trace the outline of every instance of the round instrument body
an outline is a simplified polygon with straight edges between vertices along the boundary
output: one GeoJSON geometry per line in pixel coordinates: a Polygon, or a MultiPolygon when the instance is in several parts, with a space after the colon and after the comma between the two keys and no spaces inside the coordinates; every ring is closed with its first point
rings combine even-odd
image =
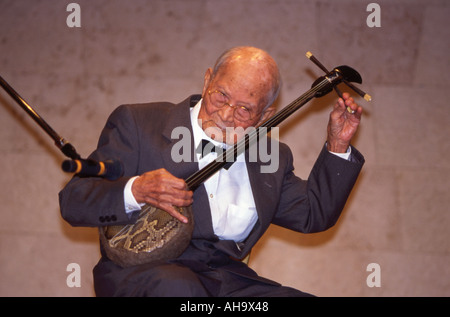
{"type": "Polygon", "coordinates": [[[120,266],[125,267],[153,262],[154,261],[165,261],[174,259],[181,255],[188,246],[190,242],[194,225],[193,219],[192,206],[179,208],[178,211],[188,218],[188,223],[183,223],[170,215],[165,211],[154,207],[150,205],[145,205],[141,211],[137,221],[135,223],[122,226],[115,226],[99,227],[101,245],[106,253],[107,257],[120,266]]]}

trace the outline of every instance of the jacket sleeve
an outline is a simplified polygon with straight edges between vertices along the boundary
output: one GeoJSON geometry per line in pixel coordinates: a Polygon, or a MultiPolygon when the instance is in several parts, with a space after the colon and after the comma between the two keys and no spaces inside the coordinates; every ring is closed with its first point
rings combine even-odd
{"type": "Polygon", "coordinates": [[[63,218],[73,226],[101,226],[118,224],[125,224],[130,222],[130,218],[125,212],[123,191],[126,183],[136,173],[137,159],[138,155],[135,152],[138,147],[139,138],[135,130],[135,126],[133,114],[127,106],[120,106],[110,116],[101,134],[97,148],[88,158],[100,161],[111,159],[120,160],[124,167],[124,175],[115,181],[111,181],[98,177],[82,177],[75,175],[59,193],[60,210],[63,218]]]}
{"type": "Polygon", "coordinates": [[[295,176],[293,171],[292,154],[289,149],[288,156],[288,163],[285,170],[280,200],[277,211],[272,221],[272,223],[297,231],[305,233],[310,233],[323,231],[333,226],[337,221],[344,207],[364,163],[364,158],[356,149],[352,147],[352,152],[349,160],[343,159],[327,151],[324,147],[315,163],[307,181],[302,180],[295,176]]]}

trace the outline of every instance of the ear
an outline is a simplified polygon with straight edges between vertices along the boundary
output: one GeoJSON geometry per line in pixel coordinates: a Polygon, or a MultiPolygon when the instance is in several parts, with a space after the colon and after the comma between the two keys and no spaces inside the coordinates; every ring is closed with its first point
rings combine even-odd
{"type": "Polygon", "coordinates": [[[204,97],[206,93],[212,78],[212,68],[208,68],[205,73],[204,78],[204,84],[202,92],[202,97],[204,97]]]}

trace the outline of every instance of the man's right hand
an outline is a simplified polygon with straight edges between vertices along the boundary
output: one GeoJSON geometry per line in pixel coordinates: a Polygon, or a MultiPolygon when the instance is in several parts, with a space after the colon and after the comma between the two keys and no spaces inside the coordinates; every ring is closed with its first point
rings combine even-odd
{"type": "Polygon", "coordinates": [[[174,176],[164,169],[160,169],[147,172],[138,177],[133,183],[132,188],[132,192],[135,198],[138,203],[146,203],[160,209],[164,210],[177,219],[184,223],[188,222],[187,218],[178,212],[174,206],[181,207],[185,207],[191,205],[193,202],[193,192],[188,189],[184,180],[174,176]]]}

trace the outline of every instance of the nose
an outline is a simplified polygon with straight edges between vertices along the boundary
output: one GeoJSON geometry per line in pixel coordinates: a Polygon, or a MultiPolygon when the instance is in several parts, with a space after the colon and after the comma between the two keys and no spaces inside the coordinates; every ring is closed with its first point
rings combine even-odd
{"type": "Polygon", "coordinates": [[[228,103],[226,103],[218,112],[221,119],[225,122],[233,122],[234,120],[234,110],[235,110],[234,106],[233,106],[228,103]]]}

